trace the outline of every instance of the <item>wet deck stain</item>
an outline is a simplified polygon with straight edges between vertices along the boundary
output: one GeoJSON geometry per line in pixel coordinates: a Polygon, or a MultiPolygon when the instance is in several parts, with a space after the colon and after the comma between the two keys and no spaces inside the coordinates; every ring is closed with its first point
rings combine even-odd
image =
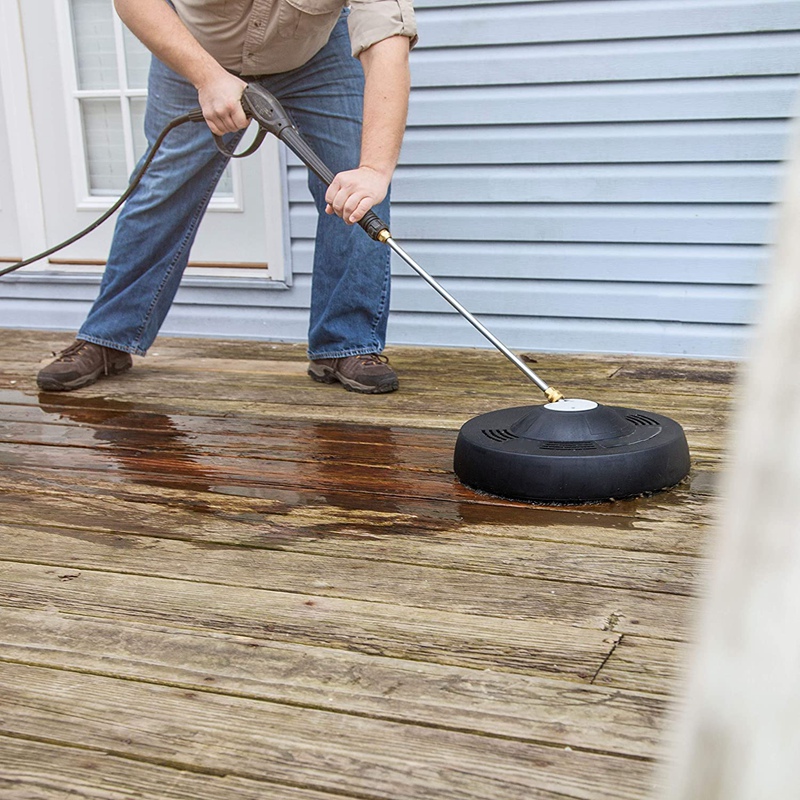
{"type": "Polygon", "coordinates": [[[147,502],[160,506],[179,506],[184,510],[254,526],[290,516],[296,508],[320,509],[320,515],[307,515],[300,536],[430,536],[468,526],[516,527],[568,525],[628,530],[634,527],[640,511],[654,504],[677,504],[682,501],[668,492],[654,496],[587,506],[541,506],[482,495],[460,485],[452,472],[452,450],[456,431],[399,429],[389,426],[294,421],[286,425],[279,420],[239,416],[227,419],[165,414],[133,403],[106,398],[41,394],[37,404],[47,422],[77,426],[85,432],[87,469],[95,457],[114,459],[117,483],[149,486],[155,490],[147,502]],[[223,438],[228,423],[245,452],[218,452],[214,446],[223,438]],[[183,496],[163,492],[159,489],[178,490],[183,496]],[[273,448],[259,446],[261,442],[273,442],[273,448]]]}
{"type": "MultiPolygon", "coordinates": [[[[476,356],[461,364],[447,395],[438,393],[453,358],[406,356],[411,377],[394,406],[326,391],[324,399],[290,372],[231,381],[232,365],[200,371],[194,363],[163,381],[153,368],[140,385],[134,379],[69,396],[36,397],[29,377],[28,394],[0,396],[0,514],[4,521],[6,603],[19,649],[8,654],[24,712],[35,692],[68,721],[86,713],[116,736],[120,703],[105,718],[80,700],[133,691],[132,726],[154,682],[186,709],[153,701],[152,724],[170,727],[183,712],[189,737],[230,730],[230,710],[250,722],[255,755],[276,713],[324,759],[347,757],[364,760],[362,735],[349,751],[335,736],[350,713],[390,757],[418,730],[434,777],[447,790],[438,768],[470,733],[475,753],[490,753],[500,768],[487,793],[525,798],[570,780],[606,796],[644,796],[650,788],[667,695],[676,684],[690,613],[698,534],[706,527],[708,496],[695,493],[704,481],[653,497],[583,508],[534,507],[473,494],[456,483],[450,465],[458,414],[475,415],[483,404],[514,405],[476,356]],[[521,753],[531,780],[507,783],[507,765],[519,766],[521,753]],[[5,450],[29,460],[28,466],[1,467],[5,450]],[[233,407],[240,388],[252,401],[233,407]]],[[[711,472],[720,465],[718,428],[693,407],[699,470],[711,472]]],[[[179,364],[215,349],[194,339],[168,346],[179,364]]],[[[589,388],[609,382],[606,362],[577,361],[589,388]]],[[[223,357],[259,357],[267,348],[245,343],[218,347],[223,357]]],[[[28,763],[56,763],[36,752],[28,763]]],[[[676,391],[667,399],[671,410],[681,405],[676,391]]]]}

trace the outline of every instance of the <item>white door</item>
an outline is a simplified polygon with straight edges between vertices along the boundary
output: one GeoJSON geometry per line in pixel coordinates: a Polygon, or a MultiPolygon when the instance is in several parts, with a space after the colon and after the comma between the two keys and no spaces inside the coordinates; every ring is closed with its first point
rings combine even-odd
{"type": "Polygon", "coordinates": [[[3,100],[2,82],[0,82],[0,270],[5,262],[12,262],[20,259],[22,252],[20,241],[13,180],[11,169],[11,153],[7,131],[5,110],[3,100]]]}
{"type": "MultiPolygon", "coordinates": [[[[147,146],[142,132],[149,53],[123,26],[113,10],[112,0],[0,0],[15,4],[22,32],[41,196],[45,243],[48,248],[90,224],[125,190],[132,168],[147,146]]],[[[283,190],[277,140],[270,136],[256,155],[232,164],[226,172],[202,224],[191,258],[190,273],[253,277],[258,274],[272,280],[284,280],[283,190]]],[[[53,257],[38,268],[69,272],[103,268],[113,229],[113,218],[83,239],[53,257]]]]}

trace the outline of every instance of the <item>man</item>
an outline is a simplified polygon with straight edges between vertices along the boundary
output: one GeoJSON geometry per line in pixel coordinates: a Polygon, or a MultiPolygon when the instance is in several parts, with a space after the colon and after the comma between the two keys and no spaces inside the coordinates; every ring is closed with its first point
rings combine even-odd
{"type": "Polygon", "coordinates": [[[382,353],[385,341],[390,289],[389,250],[354,225],[371,208],[388,223],[388,192],[404,133],[409,91],[408,52],[417,39],[412,0],[352,0],[346,9],[342,0],[114,0],[124,24],[153,52],[144,128],[150,144],[168,121],[200,104],[208,126],[187,123],[173,130],[119,216],[99,294],[74,343],[38,374],[37,382],[44,391],[69,391],[131,368],[131,354],[144,355],[154,340],[174,299],[198,226],[227,160],[216,149],[211,134],[224,135],[230,148],[248,124],[240,99],[247,82],[258,82],[281,102],[312,146],[337,176],[329,188],[310,175],[309,184],[319,212],[315,249],[308,348],[310,377],[323,383],[340,381],[347,389],[369,394],[396,391],[399,379],[382,353]]]}

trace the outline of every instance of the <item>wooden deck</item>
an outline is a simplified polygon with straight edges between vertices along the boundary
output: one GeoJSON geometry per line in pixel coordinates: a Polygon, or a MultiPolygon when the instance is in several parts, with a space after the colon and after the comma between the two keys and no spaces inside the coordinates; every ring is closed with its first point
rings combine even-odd
{"type": "Polygon", "coordinates": [[[479,412],[541,401],[541,394],[496,352],[398,348],[388,351],[402,378],[400,393],[368,398],[308,380],[302,346],[236,341],[164,339],[126,375],[68,395],[38,395],[33,381],[38,359],[70,342],[68,335],[0,331],[0,794],[16,800],[69,798],[248,800],[533,800],[537,798],[645,798],[651,796],[687,643],[714,503],[715,477],[722,459],[734,367],[728,363],[638,358],[534,356],[541,375],[568,395],[665,413],[684,425],[693,455],[693,472],[681,487],[650,497],[579,508],[530,506],[477,495],[456,483],[450,467],[457,427],[479,412]]]}

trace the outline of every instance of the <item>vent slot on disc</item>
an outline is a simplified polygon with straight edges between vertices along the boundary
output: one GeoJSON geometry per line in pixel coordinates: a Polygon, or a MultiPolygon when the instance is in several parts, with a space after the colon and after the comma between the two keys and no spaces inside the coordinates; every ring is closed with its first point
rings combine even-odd
{"type": "Polygon", "coordinates": [[[626,419],[633,424],[639,426],[659,426],[659,422],[643,414],[632,414],[625,417],[626,419]]]}
{"type": "Polygon", "coordinates": [[[518,439],[519,437],[510,431],[503,429],[492,429],[488,430],[483,430],[482,433],[488,438],[496,442],[504,442],[518,439]]]}
{"type": "Polygon", "coordinates": [[[591,441],[560,442],[554,441],[541,442],[539,446],[540,450],[561,451],[581,451],[598,449],[596,443],[591,441]]]}

